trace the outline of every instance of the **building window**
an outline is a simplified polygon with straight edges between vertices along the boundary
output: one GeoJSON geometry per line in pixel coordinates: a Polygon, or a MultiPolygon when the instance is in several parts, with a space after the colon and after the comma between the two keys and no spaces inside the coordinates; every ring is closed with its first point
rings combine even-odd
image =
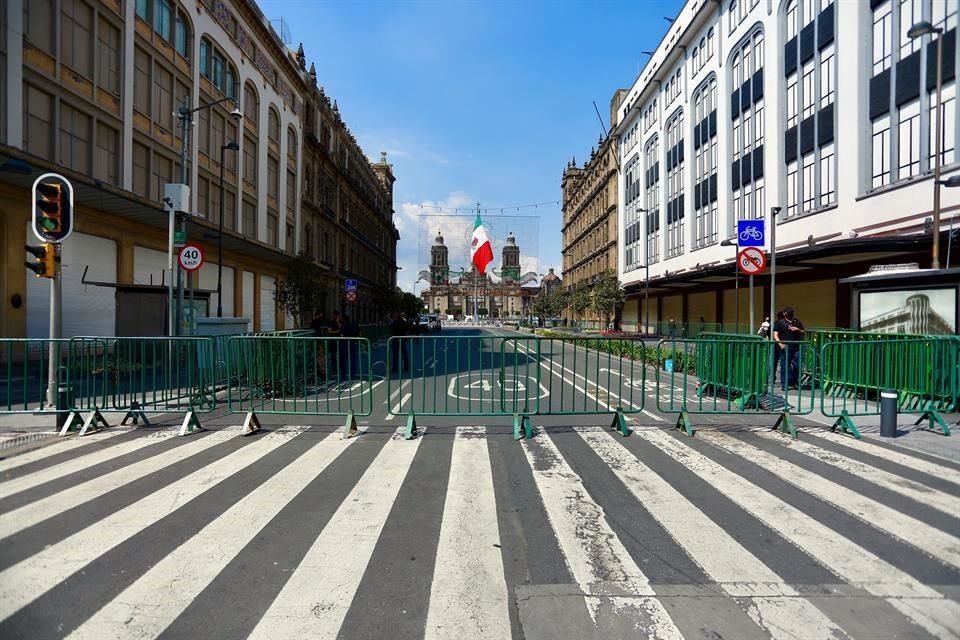
{"type": "Polygon", "coordinates": [[[54,9],[55,3],[51,0],[31,0],[23,3],[24,11],[24,34],[28,42],[34,47],[50,55],[56,55],[55,38],[55,21],[56,13],[54,9]]]}
{"type": "Polygon", "coordinates": [[[178,11],[176,18],[174,46],[177,53],[182,57],[189,60],[191,56],[191,39],[190,28],[186,18],[178,11]]]}
{"type": "Polygon", "coordinates": [[[134,58],[134,109],[144,115],[149,115],[151,112],[150,108],[151,82],[151,60],[149,56],[143,49],[136,47],[134,58]]]}
{"type": "Polygon", "coordinates": [[[268,156],[267,167],[268,170],[267,175],[268,196],[269,196],[275,199],[279,198],[279,162],[274,156],[268,156]]]}
{"type": "Polygon", "coordinates": [[[286,178],[286,205],[288,216],[295,218],[297,197],[296,190],[296,174],[292,171],[287,171],[286,178]]]}
{"type": "Polygon", "coordinates": [[[61,49],[62,61],[74,71],[89,79],[93,79],[93,37],[94,15],[93,9],[81,0],[62,0],[61,9],[61,49]]]}
{"type": "Polygon", "coordinates": [[[172,131],[173,127],[173,83],[174,85],[173,74],[158,63],[153,70],[153,101],[152,120],[168,131],[172,131]]]}
{"type": "Polygon", "coordinates": [[[133,191],[138,195],[145,198],[150,198],[150,152],[148,147],[135,141],[133,144],[133,191]]]}
{"type": "Polygon", "coordinates": [[[667,241],[666,254],[667,258],[681,255],[684,250],[684,219],[685,215],[684,182],[684,145],[683,132],[684,120],[682,110],[676,113],[667,121],[665,133],[667,160],[666,164],[667,174],[666,196],[667,206],[667,241]]]}
{"type": "MultiPolygon", "coordinates": [[[[765,124],[763,31],[755,31],[746,37],[735,47],[731,64],[731,83],[733,90],[730,96],[732,123],[732,156],[731,173],[732,207],[727,232],[732,233],[737,220],[763,218],[765,202],[764,174],[765,162],[765,124]]],[[[789,119],[789,98],[786,98],[789,119]]]]}
{"type": "Polygon", "coordinates": [[[873,161],[868,183],[870,188],[876,188],[931,172],[936,161],[936,46],[931,36],[915,39],[908,38],[907,32],[912,25],[922,20],[928,20],[945,31],[941,36],[944,48],[942,99],[943,134],[941,162],[948,165],[956,162],[955,153],[958,131],[955,103],[956,91],[954,64],[956,46],[957,0],[887,0],[873,3],[873,33],[869,106],[870,127],[873,141],[873,161]]]}
{"type": "Polygon", "coordinates": [[[267,242],[271,245],[277,247],[279,246],[279,236],[278,217],[276,213],[268,212],[267,217],[267,242]]]}
{"type": "MultiPolygon", "coordinates": [[[[635,155],[624,169],[624,197],[625,209],[624,218],[625,240],[624,244],[625,252],[625,270],[630,271],[636,269],[642,262],[640,254],[640,249],[642,245],[641,226],[639,214],[639,205],[641,194],[640,171],[640,157],[635,155]]],[[[587,253],[596,249],[596,234],[592,234],[588,239],[587,253]]]]}
{"type": "Polygon", "coordinates": [[[246,236],[252,238],[256,238],[256,204],[250,200],[244,199],[242,207],[242,233],[246,236]]]}
{"type": "Polygon", "coordinates": [[[91,146],[92,132],[92,121],[91,117],[61,101],[60,108],[59,163],[63,166],[88,175],[91,169],[92,150],[91,146]]]}
{"type": "Polygon", "coordinates": [[[97,54],[98,64],[98,85],[116,96],[120,96],[120,81],[121,77],[120,50],[121,43],[120,30],[101,17],[98,22],[98,50],[97,54]]]}
{"type": "Polygon", "coordinates": [[[236,68],[222,51],[214,46],[207,38],[202,38],[200,52],[200,72],[220,93],[227,97],[236,98],[236,84],[238,76],[236,68]]]}
{"type": "Polygon", "coordinates": [[[646,264],[654,264],[660,260],[660,223],[659,206],[660,202],[659,193],[659,184],[660,180],[659,173],[659,139],[655,136],[647,145],[644,152],[645,162],[645,200],[646,264]]]}
{"type": "Polygon", "coordinates": [[[118,131],[101,122],[97,124],[96,141],[96,151],[94,176],[101,181],[119,186],[119,135],[118,131]]]}
{"type": "Polygon", "coordinates": [[[24,109],[23,120],[23,149],[29,153],[53,161],[54,126],[53,113],[54,115],[53,97],[37,88],[25,83],[23,105],[24,109]]]}
{"type": "Polygon", "coordinates": [[[786,174],[786,214],[788,218],[836,203],[836,165],[834,155],[834,142],[837,117],[835,105],[836,59],[834,37],[836,20],[832,0],[789,0],[786,9],[786,18],[788,40],[784,46],[785,60],[787,115],[787,131],[783,134],[784,146],[783,170],[786,174]],[[791,25],[802,25],[799,34],[791,25]]]}
{"type": "Polygon", "coordinates": [[[736,29],[746,18],[751,10],[759,4],[759,0],[730,0],[728,7],[728,32],[733,33],[736,29]]]}
{"type": "Polygon", "coordinates": [[[268,136],[271,142],[279,144],[280,138],[280,122],[279,115],[273,107],[270,107],[268,111],[268,136]]]}
{"type": "Polygon", "coordinates": [[[694,171],[694,247],[698,248],[716,242],[718,238],[717,137],[717,79],[712,76],[694,92],[692,118],[694,122],[694,138],[693,143],[695,156],[694,171]]]}
{"type": "Polygon", "coordinates": [[[153,28],[164,40],[171,41],[173,36],[172,27],[173,8],[168,0],[155,0],[153,20],[153,28]]]}
{"type": "Polygon", "coordinates": [[[259,121],[259,106],[257,94],[251,83],[247,82],[244,87],[243,105],[244,121],[245,125],[251,125],[255,131],[259,121]]]}
{"type": "Polygon", "coordinates": [[[245,136],[243,144],[243,175],[244,181],[256,189],[257,181],[257,148],[256,139],[250,136],[245,136]]]}

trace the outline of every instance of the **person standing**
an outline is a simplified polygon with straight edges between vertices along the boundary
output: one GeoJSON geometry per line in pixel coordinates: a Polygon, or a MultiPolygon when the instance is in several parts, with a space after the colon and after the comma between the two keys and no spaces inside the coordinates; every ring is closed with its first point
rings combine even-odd
{"type": "Polygon", "coordinates": [[[795,317],[793,307],[788,307],[783,310],[782,314],[778,314],[778,319],[774,326],[773,335],[779,357],[775,357],[775,362],[779,360],[781,380],[781,385],[784,392],[790,387],[797,385],[799,376],[799,349],[805,330],[801,321],[795,317]]]}
{"type": "Polygon", "coordinates": [[[770,320],[769,316],[766,316],[761,324],[757,334],[765,339],[769,338],[770,334],[771,327],[770,320]]]}

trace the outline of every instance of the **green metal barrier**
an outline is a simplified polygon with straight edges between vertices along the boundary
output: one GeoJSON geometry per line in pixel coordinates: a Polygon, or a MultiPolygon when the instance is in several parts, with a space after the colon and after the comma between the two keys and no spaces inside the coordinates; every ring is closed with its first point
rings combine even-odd
{"type": "Polygon", "coordinates": [[[232,380],[226,397],[230,412],[245,412],[244,433],[251,433],[261,429],[257,414],[311,415],[316,416],[346,416],[345,436],[356,431],[356,416],[370,416],[373,407],[372,376],[370,342],[364,338],[323,338],[292,336],[233,336],[227,342],[228,377],[232,380]]]}
{"type": "Polygon", "coordinates": [[[67,380],[71,395],[71,413],[60,435],[79,429],[81,436],[89,429],[109,426],[103,414],[110,412],[121,412],[125,414],[120,424],[143,422],[149,424],[146,413],[185,412],[180,433],[185,434],[201,428],[197,413],[212,411],[216,405],[214,381],[216,377],[215,348],[212,338],[196,337],[76,337],[69,340],[67,358],[67,380]],[[87,420],[81,420],[80,415],[88,412],[87,420]]]}
{"type": "Polygon", "coordinates": [[[796,437],[797,433],[791,417],[811,413],[815,405],[813,390],[800,382],[800,364],[807,356],[804,352],[812,348],[804,343],[790,343],[777,355],[778,346],[771,341],[752,336],[715,335],[712,339],[686,340],[661,340],[657,348],[656,391],[658,408],[661,412],[677,414],[677,426],[692,436],[695,431],[690,416],[694,414],[728,415],[767,414],[779,416],[774,427],[796,437]],[[787,385],[783,383],[781,358],[787,358],[787,385]]]}
{"type": "Polygon", "coordinates": [[[960,340],[949,337],[924,337],[880,336],[851,341],[823,343],[820,358],[821,413],[836,420],[832,426],[859,438],[860,433],[852,417],[879,414],[879,393],[884,390],[898,391],[900,413],[921,414],[916,424],[927,421],[927,428],[950,435],[950,429],[942,415],[957,410],[960,379],[960,340]]]}
{"type": "MultiPolygon", "coordinates": [[[[50,350],[54,349],[55,362],[53,366],[61,368],[61,379],[65,374],[65,370],[58,364],[63,362],[62,354],[66,351],[67,340],[31,339],[0,339],[0,413],[28,413],[57,411],[56,400],[51,404],[47,402],[47,396],[50,350]]],[[[59,411],[66,411],[67,407],[60,407],[59,411]]]]}

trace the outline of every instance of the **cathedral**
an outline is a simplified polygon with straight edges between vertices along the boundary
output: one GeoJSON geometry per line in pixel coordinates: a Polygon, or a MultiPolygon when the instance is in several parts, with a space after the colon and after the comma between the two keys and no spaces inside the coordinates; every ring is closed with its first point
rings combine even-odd
{"type": "Polygon", "coordinates": [[[420,279],[429,281],[429,287],[420,293],[424,306],[429,312],[460,319],[466,316],[473,316],[475,307],[480,317],[495,318],[519,318],[529,316],[532,300],[541,290],[536,284],[539,275],[535,272],[521,273],[520,249],[513,234],[509,233],[502,251],[502,260],[499,267],[488,268],[488,273],[480,276],[472,264],[468,270],[451,271],[449,264],[449,252],[442,235],[438,233],[431,248],[431,261],[429,271],[420,271],[420,279]]]}

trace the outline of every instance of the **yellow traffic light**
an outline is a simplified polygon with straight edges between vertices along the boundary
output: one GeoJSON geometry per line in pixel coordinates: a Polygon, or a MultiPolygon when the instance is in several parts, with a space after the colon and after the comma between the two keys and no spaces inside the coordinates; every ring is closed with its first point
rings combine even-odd
{"type": "Polygon", "coordinates": [[[55,248],[53,244],[46,244],[39,246],[25,245],[25,250],[36,258],[37,262],[24,262],[25,266],[36,274],[37,277],[52,278],[56,277],[56,261],[55,248]]]}

